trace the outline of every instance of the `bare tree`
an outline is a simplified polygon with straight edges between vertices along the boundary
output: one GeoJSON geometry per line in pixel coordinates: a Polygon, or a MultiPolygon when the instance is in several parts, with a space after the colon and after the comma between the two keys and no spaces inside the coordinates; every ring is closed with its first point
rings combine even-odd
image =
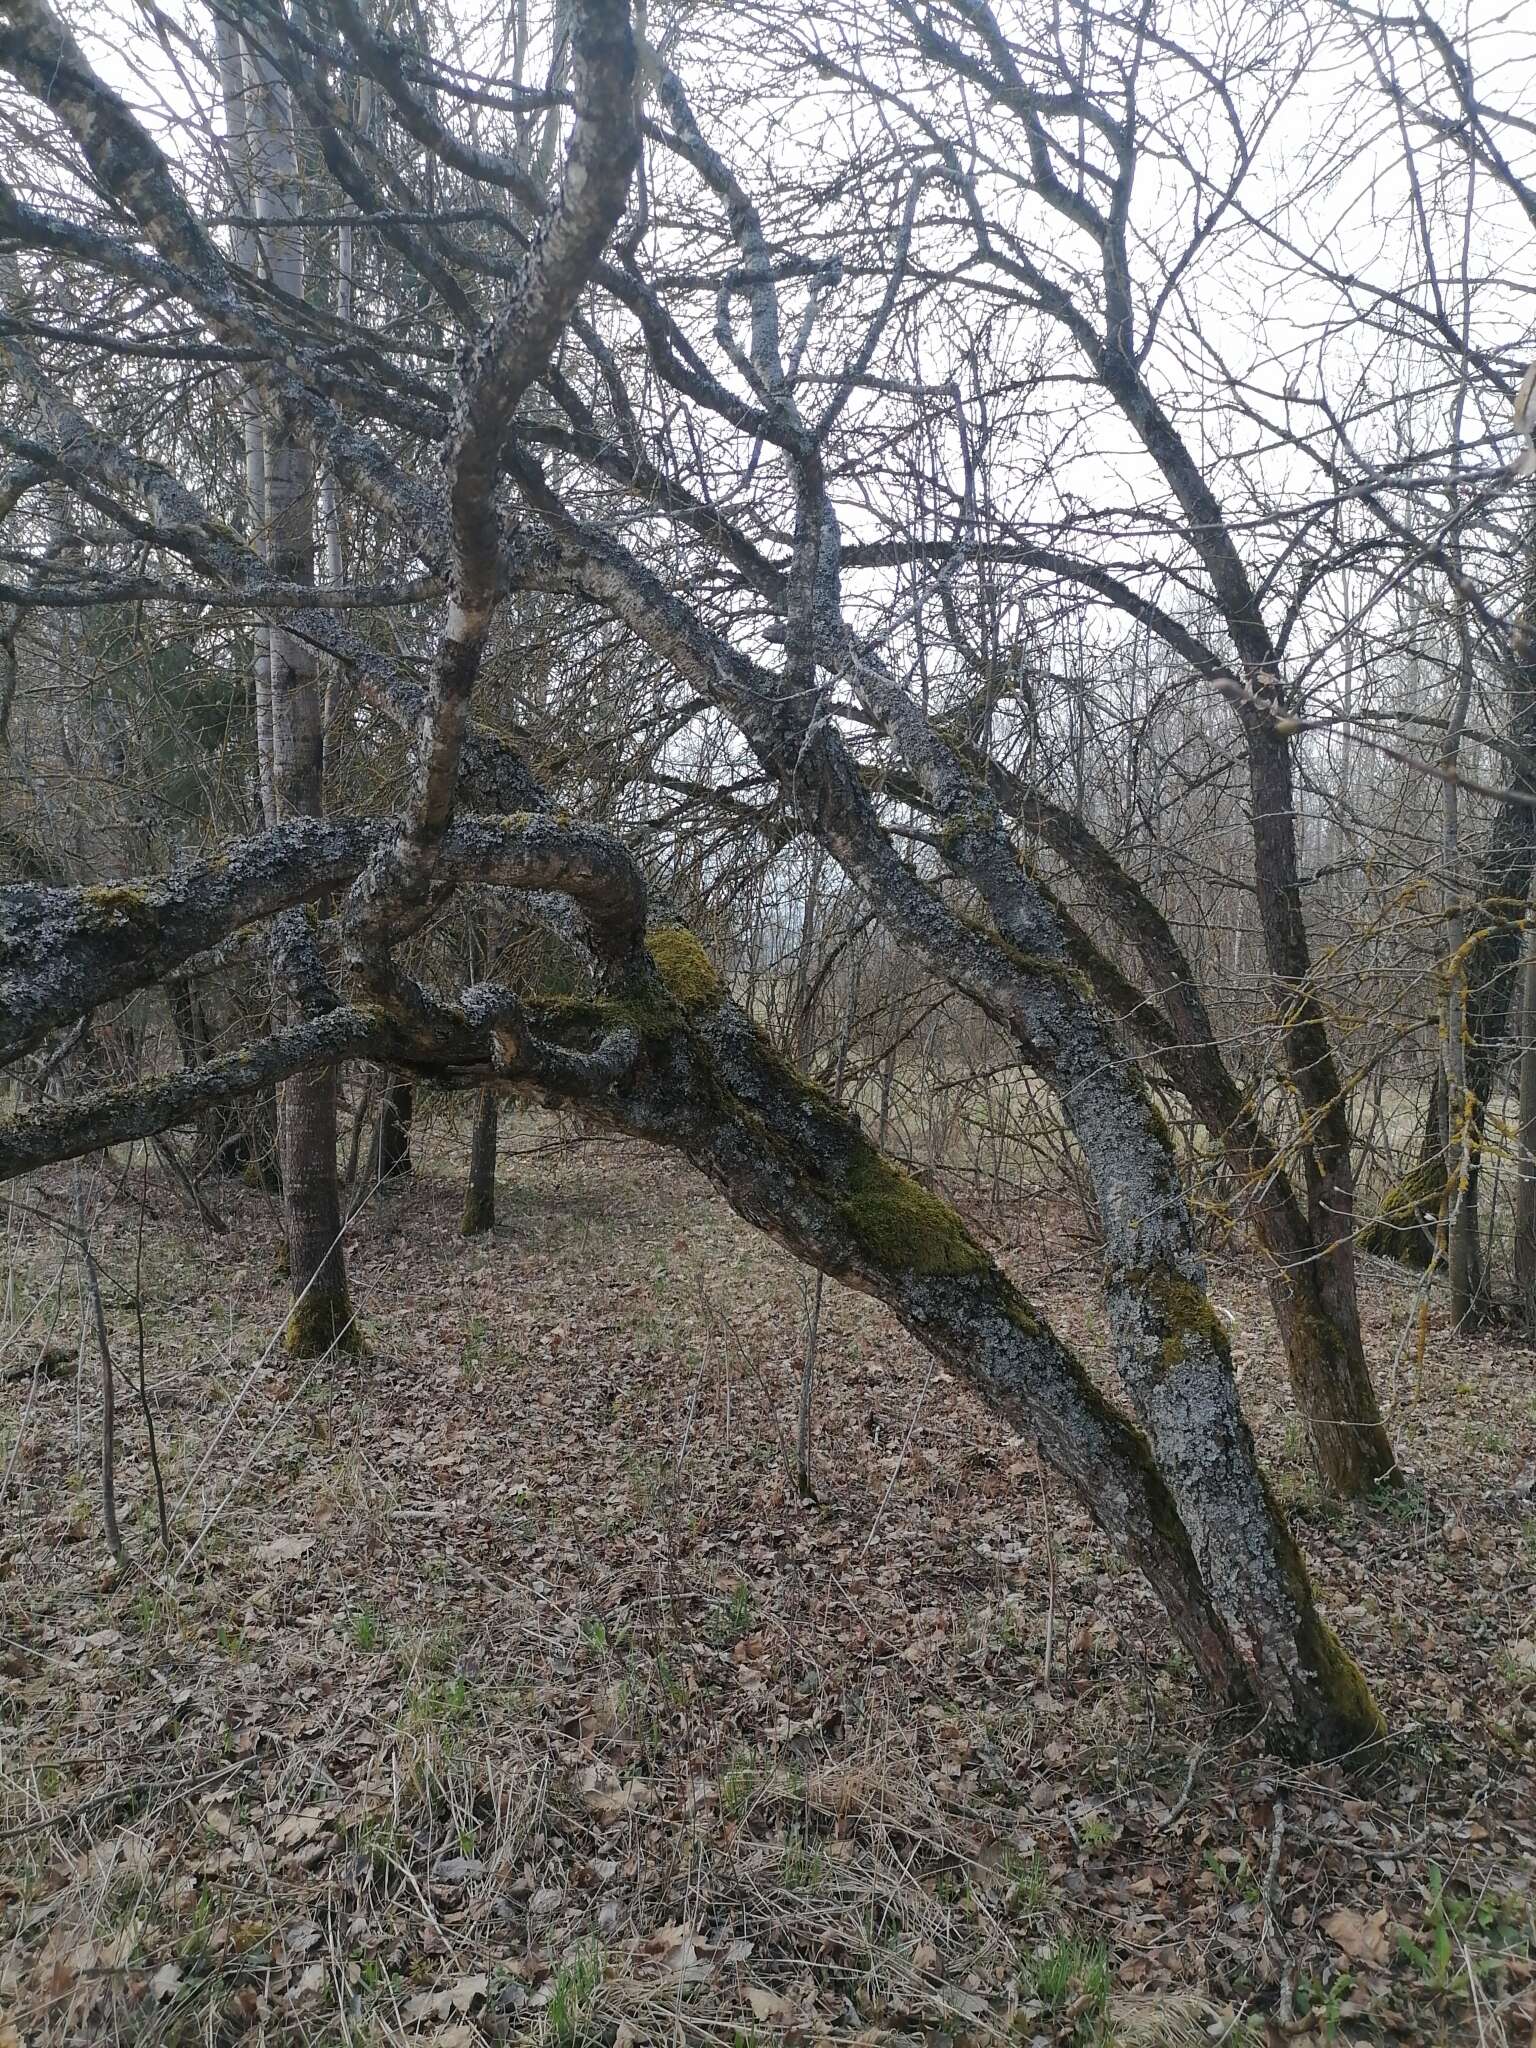
{"type": "MultiPolygon", "coordinates": [[[[884,558],[842,528],[906,389],[929,435],[953,437],[979,503],[971,419],[950,385],[896,377],[922,243],[982,235],[962,177],[906,166],[885,212],[855,222],[850,257],[796,246],[797,195],[752,185],[712,137],[669,51],[632,38],[622,0],[588,0],[572,11],[564,166],[552,201],[525,169],[528,125],[546,134],[552,96],[475,75],[378,30],[347,0],[294,21],[263,7],[239,15],[269,129],[324,167],[325,191],[276,212],[277,234],[339,219],[377,245],[353,264],[349,311],[225,250],[170,160],[43,0],[6,0],[0,59],[72,169],[0,200],[0,229],[44,288],[56,269],[115,302],[110,321],[11,320],[2,347],[30,424],[0,431],[27,490],[62,484],[100,531],[86,565],[23,548],[30,579],[6,600],[85,612],[102,601],[192,605],[260,620],[269,648],[273,811],[260,830],[155,878],[85,888],[16,883],[0,903],[5,1055],[16,1060],[256,927],[268,933],[282,1008],[271,1033],[205,1062],[11,1115],[0,1127],[0,1164],[9,1174],[158,1130],[277,1081],[313,1108],[340,1061],[564,1104],[687,1155],[748,1215],[820,1270],[870,1291],[1004,1413],[1025,1425],[1155,1586],[1200,1672],[1224,1693],[1259,1702],[1276,1743],[1308,1755],[1347,1749],[1380,1727],[1369,1689],[1318,1613],[1304,1565],[1257,1464],[1169,1129],[1098,1003],[1110,985],[1050,888],[1018,858],[1014,812],[1045,834],[1051,813],[994,771],[988,737],[953,719],[957,664],[931,636],[969,536],[905,546],[895,595],[861,588],[884,558]],[[791,820],[859,893],[869,918],[976,1012],[1055,1096],[1089,1174],[1103,1245],[1115,1367],[1136,1423],[1112,1406],[944,1199],[908,1178],[767,1044],[678,913],[688,863],[649,879],[621,832],[557,809],[512,735],[472,721],[471,702],[525,604],[622,655],[657,789],[672,770],[664,734],[696,728],[718,744],[723,798],[791,820]],[[190,462],[97,416],[80,370],[161,351],[233,374],[262,407],[269,545],[265,554],[209,507],[190,462]],[[548,924],[583,977],[575,993],[461,982],[431,945],[435,915],[455,893],[502,892],[521,920],[548,924]],[[326,810],[316,664],[332,663],[357,707],[349,740],[370,763],[397,762],[394,803],[326,810]],[[340,586],[315,581],[316,477],[377,550],[374,581],[354,546],[340,586]],[[342,69],[371,86],[366,130],[327,84],[342,69]],[[408,167],[424,151],[442,175],[428,207],[408,167]]],[[[1277,652],[1209,486],[1176,446],[1114,311],[1092,342],[1100,376],[1167,476],[1241,670],[1266,942],[1286,994],[1281,1034],[1305,1117],[1306,1240],[1287,1275],[1317,1273],[1341,1386],[1360,1359],[1351,1316],[1349,1134],[1300,919],[1287,706],[1269,681],[1277,652]]],[[[315,1218],[335,1172],[334,1093],[329,1137],[285,1136],[287,1200],[315,1218]]],[[[1358,1446],[1357,1476],[1390,1460],[1363,1383],[1307,1417],[1358,1446]]],[[[229,501],[249,486],[242,413],[242,440],[216,481],[229,501]]],[[[1211,680],[1231,665],[1180,626],[1178,643],[1211,680]]],[[[1193,1051],[1172,1033],[1160,1056],[1195,1086],[1193,1051]]],[[[1115,208],[1096,220],[1116,286],[1115,208]]],[[[1242,1138],[1248,1171],[1270,1173],[1260,1138],[1242,1138]]],[[[1105,869],[1104,902],[1140,906],[1105,869]]],[[[1098,857],[1062,830],[1079,867],[1098,857]]]]}

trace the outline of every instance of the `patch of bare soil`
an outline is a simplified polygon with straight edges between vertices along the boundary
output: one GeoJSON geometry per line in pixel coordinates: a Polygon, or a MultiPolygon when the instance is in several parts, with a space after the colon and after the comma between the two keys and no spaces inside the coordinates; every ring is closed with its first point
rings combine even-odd
{"type": "MultiPolygon", "coordinates": [[[[119,1382],[119,1483],[131,1568],[114,1573],[99,1535],[97,1365],[82,1338],[64,1176],[12,1200],[0,1428],[0,2044],[135,2042],[317,2044],[944,2042],[1532,2041],[1536,1821],[1536,1373],[1528,1350],[1416,1331],[1402,1282],[1370,1279],[1371,1342],[1413,1486],[1386,1506],[1333,1509],[1308,1482],[1257,1274],[1233,1258],[1215,1271],[1251,1414],[1335,1618],[1371,1674],[1394,1734],[1362,1768],[1283,1769],[1250,1731],[1209,1718],[1147,1592],[1023,1446],[863,1298],[829,1287],[823,1311],[815,1503],[799,1500],[788,1469],[806,1302],[804,1274],[678,1164],[606,1143],[562,1150],[549,1127],[519,1117],[494,1243],[457,1237],[460,1179],[448,1145],[414,1186],[376,1197],[354,1226],[354,1276],[369,1352],[298,1367],[272,1347],[285,1309],[269,1203],[220,1190],[231,1232],[207,1237],[154,1181],[147,1227],[105,1172],[91,1183],[119,1382]],[[160,1553],[138,1387],[136,1294],[175,1546],[160,1553]]],[[[1060,1204],[987,1220],[1027,1288],[1092,1356],[1104,1350],[1093,1253],[1060,1204]]]]}

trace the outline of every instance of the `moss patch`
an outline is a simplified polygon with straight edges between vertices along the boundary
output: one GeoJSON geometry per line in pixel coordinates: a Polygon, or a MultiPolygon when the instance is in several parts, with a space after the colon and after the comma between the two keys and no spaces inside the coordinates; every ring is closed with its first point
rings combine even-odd
{"type": "Polygon", "coordinates": [[[82,891],[82,897],[112,925],[142,922],[154,914],[144,889],[123,885],[90,887],[82,891]]]}
{"type": "Polygon", "coordinates": [[[1000,1290],[999,1303],[1002,1314],[1025,1336],[1032,1339],[1043,1335],[1043,1327],[1024,1299],[1005,1277],[1000,1290]]]}
{"type": "Polygon", "coordinates": [[[882,1269],[932,1275],[957,1275],[987,1272],[992,1263],[986,1253],[971,1237],[956,1210],[862,1143],[849,1175],[849,1191],[839,1208],[861,1249],[882,1269]]]}
{"type": "Polygon", "coordinates": [[[357,1355],[363,1351],[362,1334],[345,1291],[338,1294],[313,1292],[292,1306],[284,1331],[283,1343],[286,1353],[299,1358],[317,1358],[334,1349],[357,1355]]]}
{"type": "Polygon", "coordinates": [[[1094,995],[1091,979],[1069,957],[1032,953],[1015,944],[982,920],[962,914],[960,921],[978,938],[994,949],[1018,971],[1032,978],[1055,983],[1085,1001],[1092,1004],[1094,995]]]}
{"type": "Polygon", "coordinates": [[[653,986],[651,993],[630,993],[612,998],[573,995],[538,996],[527,1001],[526,1011],[535,1028],[561,1042],[567,1033],[604,1034],[629,1028],[653,1051],[662,1046],[681,1024],[680,1005],[653,986]]]}
{"type": "Polygon", "coordinates": [[[716,1008],[724,1000],[724,986],[704,949],[690,931],[677,923],[657,927],[646,938],[646,949],[668,991],[686,1012],[716,1008]]]}
{"type": "Polygon", "coordinates": [[[1313,1638],[1307,1645],[1326,1704],[1320,1717],[1322,1723],[1302,1752],[1308,1761],[1330,1753],[1342,1755],[1364,1744],[1379,1741],[1387,1732],[1387,1723],[1363,1673],[1328,1623],[1319,1616],[1313,1638]]]}
{"type": "Polygon", "coordinates": [[[1173,1370],[1186,1361],[1192,1345],[1205,1347],[1220,1357],[1227,1356],[1228,1346],[1225,1328],[1200,1286],[1168,1266],[1132,1268],[1123,1275],[1123,1283],[1154,1306],[1162,1328],[1161,1363],[1164,1372],[1173,1370]]]}
{"type": "Polygon", "coordinates": [[[983,803],[978,802],[965,808],[945,822],[940,834],[940,847],[946,856],[953,857],[962,839],[971,833],[986,834],[996,829],[997,821],[995,814],[983,803]]]}
{"type": "Polygon", "coordinates": [[[1444,1160],[1437,1155],[1418,1164],[1385,1192],[1376,1219],[1362,1232],[1359,1240],[1362,1250],[1372,1255],[1392,1258],[1419,1271],[1428,1268],[1434,1254],[1437,1220],[1446,1200],[1448,1178],[1444,1160]]]}

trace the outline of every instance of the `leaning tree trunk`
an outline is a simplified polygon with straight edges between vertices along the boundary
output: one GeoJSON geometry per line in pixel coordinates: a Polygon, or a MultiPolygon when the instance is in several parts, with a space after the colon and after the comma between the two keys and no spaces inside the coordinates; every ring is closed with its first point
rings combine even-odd
{"type": "Polygon", "coordinates": [[[1164,1080],[1184,1096],[1221,1147],[1248,1203],[1248,1213],[1267,1258],[1269,1292],[1284,1346],[1287,1369],[1319,1475],[1331,1491],[1348,1498],[1392,1477],[1397,1465],[1366,1360],[1352,1281],[1333,1290],[1285,1164],[1251,1093],[1240,1089],[1222,1054],[1220,1039],[1181,943],[1155,903],[1082,821],[989,763],[988,779],[1002,804],[1053,846],[1139,955],[1155,1000],[1129,979],[1052,897],[1072,958],[1087,976],[1099,1000],[1153,1056],[1164,1080]]]}
{"type": "MultiPolygon", "coordinates": [[[[686,1150],[741,1212],[821,1269],[886,1301],[914,1335],[1006,1413],[1024,1418],[1104,1527],[1150,1577],[1203,1675],[1227,1691],[1237,1684],[1268,1710],[1280,1745],[1310,1756],[1341,1753],[1381,1733],[1381,1716],[1360,1673],[1318,1613],[1305,1565],[1257,1468],[1249,1429],[1224,1395],[1231,1383],[1224,1334],[1194,1278],[1156,1260],[1157,1222],[1148,1214],[1140,1254],[1149,1265],[1110,1288],[1118,1344],[1150,1441],[1147,1445],[1101,1400],[1077,1362],[995,1266],[954,1209],[887,1162],[846,1112],[789,1068],[729,999],[690,934],[672,926],[652,933],[648,949],[690,1027],[664,1036],[649,1025],[646,1068],[633,1089],[605,1097],[600,1110],[627,1128],[686,1150]],[[1141,1380],[1134,1361],[1148,1340],[1160,1354],[1156,1386],[1141,1380]],[[1236,1569],[1228,1541],[1241,1528],[1250,1547],[1246,1565],[1236,1569]]],[[[1116,1085],[1086,1044],[1083,1083],[1116,1085]]]]}

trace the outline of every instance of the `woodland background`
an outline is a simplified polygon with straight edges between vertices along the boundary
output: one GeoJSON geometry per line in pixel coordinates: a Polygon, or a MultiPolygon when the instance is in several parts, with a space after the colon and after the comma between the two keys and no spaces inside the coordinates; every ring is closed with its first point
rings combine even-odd
{"type": "Polygon", "coordinates": [[[0,1409],[0,2048],[36,2041],[1222,2041],[1531,2039],[1536,1709],[1536,538],[1531,31],[1494,8],[1043,4],[441,6],[310,0],[95,12],[0,0],[0,1165],[8,1186],[0,1409]]]}

